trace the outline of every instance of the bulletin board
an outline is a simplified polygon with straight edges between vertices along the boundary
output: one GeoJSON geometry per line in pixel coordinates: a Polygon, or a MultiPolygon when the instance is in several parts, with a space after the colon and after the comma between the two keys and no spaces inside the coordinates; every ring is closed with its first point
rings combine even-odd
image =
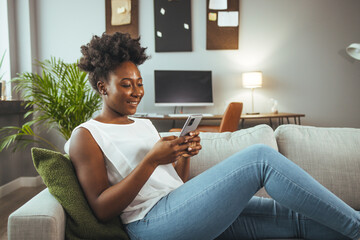
{"type": "Polygon", "coordinates": [[[206,27],[207,25],[206,42],[206,49],[209,50],[234,49],[238,49],[239,35],[239,15],[237,21],[237,26],[230,24],[230,26],[219,26],[219,14],[235,13],[239,14],[239,4],[239,0],[227,0],[227,8],[219,10],[211,9],[209,7],[209,2],[212,0],[206,0],[207,2],[206,27]]]}
{"type": "Polygon", "coordinates": [[[173,52],[192,51],[192,43],[191,10],[191,0],[154,0],[155,32],[155,52],[173,52]]]}
{"type": "Polygon", "coordinates": [[[138,4],[138,0],[105,0],[105,4],[106,26],[106,33],[111,34],[116,32],[129,33],[133,39],[139,37],[139,24],[138,20],[139,16],[138,4]],[[120,20],[114,23],[114,18],[115,18],[114,14],[119,15],[120,20]],[[128,20],[121,19],[122,15],[128,15],[128,20]]]}

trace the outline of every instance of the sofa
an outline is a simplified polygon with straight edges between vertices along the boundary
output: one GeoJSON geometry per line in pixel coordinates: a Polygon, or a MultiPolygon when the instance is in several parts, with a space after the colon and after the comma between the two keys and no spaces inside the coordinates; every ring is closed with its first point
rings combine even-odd
{"type": "MultiPolygon", "coordinates": [[[[212,133],[201,132],[202,151],[192,159],[190,177],[194,177],[229,156],[253,144],[265,144],[275,149],[300,166],[326,187],[356,210],[360,210],[360,129],[348,128],[325,128],[287,124],[279,126],[275,131],[267,125],[260,125],[234,132],[212,133]]],[[[18,239],[37,240],[45,239],[60,240],[64,239],[66,218],[64,210],[58,201],[45,189],[9,216],[8,223],[8,240],[18,239]]],[[[257,194],[258,196],[269,197],[263,188],[257,194]]],[[[162,136],[172,135],[175,133],[161,133],[162,136]]]]}

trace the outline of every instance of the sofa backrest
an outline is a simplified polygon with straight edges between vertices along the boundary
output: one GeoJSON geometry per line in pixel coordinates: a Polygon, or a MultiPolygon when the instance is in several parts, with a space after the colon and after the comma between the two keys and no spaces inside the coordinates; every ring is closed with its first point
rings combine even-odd
{"type": "MultiPolygon", "coordinates": [[[[265,144],[277,150],[277,145],[272,128],[267,125],[259,125],[254,127],[234,132],[213,133],[209,132],[202,132],[200,133],[202,149],[198,155],[193,157],[190,164],[190,179],[218,163],[237,152],[251,145],[260,143],[265,144]]],[[[172,132],[170,133],[161,133],[160,136],[178,135],[179,133],[172,132]]]]}
{"type": "Polygon", "coordinates": [[[281,125],[275,131],[275,136],[277,141],[279,152],[281,153],[301,167],[323,185],[348,204],[355,209],[360,210],[360,129],[344,128],[325,128],[294,125],[281,125]]]}

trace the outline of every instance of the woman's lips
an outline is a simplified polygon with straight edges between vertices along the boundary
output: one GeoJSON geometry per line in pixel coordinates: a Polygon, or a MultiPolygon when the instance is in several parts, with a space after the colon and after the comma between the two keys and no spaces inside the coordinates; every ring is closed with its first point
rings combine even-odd
{"type": "Polygon", "coordinates": [[[134,101],[129,101],[126,103],[128,103],[133,106],[137,106],[139,103],[140,102],[134,101]]]}

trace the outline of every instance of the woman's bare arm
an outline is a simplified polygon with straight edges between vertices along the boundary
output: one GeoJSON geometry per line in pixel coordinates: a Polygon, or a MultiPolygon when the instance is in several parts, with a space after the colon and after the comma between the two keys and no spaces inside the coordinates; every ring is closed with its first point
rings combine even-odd
{"type": "Polygon", "coordinates": [[[70,156],[76,171],[77,176],[90,206],[99,220],[104,221],[108,220],[120,214],[134,199],[158,165],[170,163],[178,160],[181,155],[188,146],[180,145],[181,140],[173,138],[162,138],[129,175],[117,184],[110,186],[107,175],[103,154],[101,150],[93,138],[89,131],[83,128],[80,128],[73,133],[70,148],[70,156]]]}
{"type": "Polygon", "coordinates": [[[184,183],[185,182],[188,180],[190,172],[190,157],[183,157],[179,159],[174,166],[175,169],[177,173],[184,183]]]}

